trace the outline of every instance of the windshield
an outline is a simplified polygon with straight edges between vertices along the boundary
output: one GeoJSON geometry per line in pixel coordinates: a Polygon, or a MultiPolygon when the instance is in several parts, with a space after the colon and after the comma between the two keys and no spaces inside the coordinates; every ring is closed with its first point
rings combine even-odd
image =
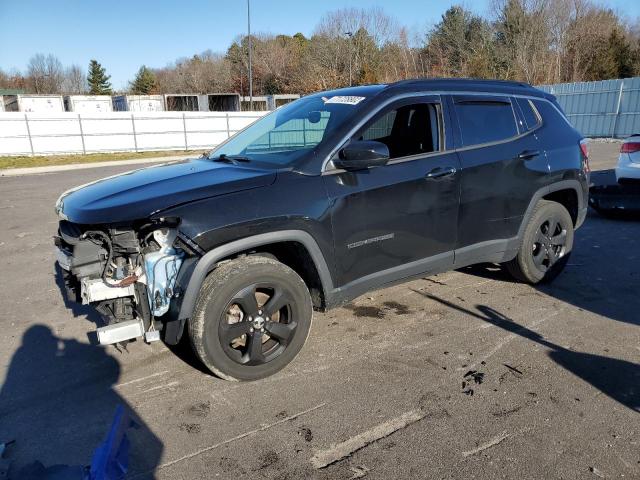
{"type": "Polygon", "coordinates": [[[344,122],[354,112],[358,105],[366,97],[348,96],[314,96],[302,98],[286,105],[260,119],[244,130],[232,137],[209,154],[209,158],[240,156],[249,161],[284,166],[289,165],[311,151],[344,122]]]}

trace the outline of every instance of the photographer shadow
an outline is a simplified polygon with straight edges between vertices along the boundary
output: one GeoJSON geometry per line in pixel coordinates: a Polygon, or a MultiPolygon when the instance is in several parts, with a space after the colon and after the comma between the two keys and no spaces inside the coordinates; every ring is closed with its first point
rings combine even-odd
{"type": "Polygon", "coordinates": [[[116,406],[121,403],[140,427],[126,431],[131,444],[129,459],[130,473],[152,471],[159,463],[164,446],[115,389],[120,373],[119,363],[102,348],[81,343],[73,339],[58,338],[46,325],[33,325],[24,333],[21,344],[13,356],[0,392],[0,418],[3,440],[16,440],[7,455],[13,462],[9,478],[21,478],[23,468],[37,461],[45,465],[88,465],[97,446],[103,441],[112,421],[116,406]]]}

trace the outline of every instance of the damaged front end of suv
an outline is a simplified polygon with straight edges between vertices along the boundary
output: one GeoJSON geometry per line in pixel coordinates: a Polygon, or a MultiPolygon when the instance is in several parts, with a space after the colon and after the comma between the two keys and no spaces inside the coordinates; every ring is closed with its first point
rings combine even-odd
{"type": "Polygon", "coordinates": [[[273,184],[275,172],[252,167],[236,168],[227,162],[218,162],[205,157],[147,167],[106,178],[65,191],[56,202],[55,210],[59,220],[58,232],[55,237],[56,259],[63,277],[67,299],[95,307],[104,318],[106,325],[96,329],[99,344],[115,344],[142,337],[148,342],[159,340],[174,344],[180,340],[186,319],[181,309],[190,276],[199,259],[206,253],[193,238],[203,231],[227,222],[227,218],[220,218],[228,208],[215,208],[235,193],[273,184]],[[193,204],[205,205],[207,217],[193,204]]]}
{"type": "Polygon", "coordinates": [[[60,220],[58,234],[55,239],[57,261],[61,268],[68,297],[77,302],[95,307],[106,320],[107,325],[96,330],[99,343],[108,344],[123,342],[141,336],[148,342],[160,339],[161,322],[157,320],[168,312],[171,300],[182,293],[176,285],[176,280],[184,258],[195,253],[185,242],[179,239],[177,228],[179,220],[161,218],[156,221],[126,225],[86,225],[73,223],[65,219],[60,220]]]}

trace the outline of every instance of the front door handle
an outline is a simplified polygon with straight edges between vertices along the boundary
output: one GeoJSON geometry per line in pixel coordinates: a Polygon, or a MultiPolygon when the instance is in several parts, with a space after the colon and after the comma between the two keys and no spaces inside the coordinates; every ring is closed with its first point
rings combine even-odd
{"type": "Polygon", "coordinates": [[[536,150],[526,150],[518,154],[517,158],[527,160],[531,159],[540,155],[540,151],[536,150]]]}
{"type": "Polygon", "coordinates": [[[452,175],[456,173],[457,169],[454,167],[442,168],[444,167],[436,167],[424,176],[428,179],[432,179],[439,178],[452,175]]]}

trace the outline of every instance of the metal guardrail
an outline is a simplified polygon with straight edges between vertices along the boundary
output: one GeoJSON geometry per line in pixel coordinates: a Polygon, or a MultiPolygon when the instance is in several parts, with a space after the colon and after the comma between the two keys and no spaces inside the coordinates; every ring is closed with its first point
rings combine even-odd
{"type": "MultiPolygon", "coordinates": [[[[189,135],[198,134],[226,134],[226,139],[242,129],[245,125],[240,128],[231,128],[229,119],[250,119],[254,121],[262,117],[262,115],[248,115],[244,113],[240,116],[234,116],[227,113],[216,115],[203,115],[187,116],[185,112],[178,116],[142,116],[138,113],[133,113],[129,116],[85,116],[78,114],[71,116],[50,116],[44,117],[34,116],[24,113],[21,117],[0,115],[0,142],[12,139],[28,139],[29,151],[12,151],[9,155],[29,155],[48,154],[117,152],[128,151],[134,152],[160,150],[189,150],[203,148],[214,148],[218,143],[195,144],[189,141],[189,135]],[[35,149],[34,144],[35,139],[57,138],[80,139],[81,149],[57,150],[35,149]],[[99,149],[87,147],[87,140],[96,137],[132,137],[133,148],[111,148],[99,149]],[[139,140],[143,137],[151,135],[175,135],[180,134],[184,140],[179,144],[166,144],[156,147],[140,147],[139,140]],[[64,123],[77,125],[77,133],[34,133],[36,123],[64,123]],[[122,131],[87,132],[87,126],[94,122],[115,122],[125,122],[130,121],[130,129],[122,131]],[[219,129],[187,129],[187,122],[192,122],[200,120],[209,120],[213,118],[225,119],[225,128],[219,129]],[[181,121],[183,128],[152,130],[139,128],[142,122],[165,120],[181,121]],[[26,134],[2,134],[7,129],[2,127],[4,122],[23,123],[26,134]]],[[[0,155],[5,153],[0,143],[0,155]]]]}

